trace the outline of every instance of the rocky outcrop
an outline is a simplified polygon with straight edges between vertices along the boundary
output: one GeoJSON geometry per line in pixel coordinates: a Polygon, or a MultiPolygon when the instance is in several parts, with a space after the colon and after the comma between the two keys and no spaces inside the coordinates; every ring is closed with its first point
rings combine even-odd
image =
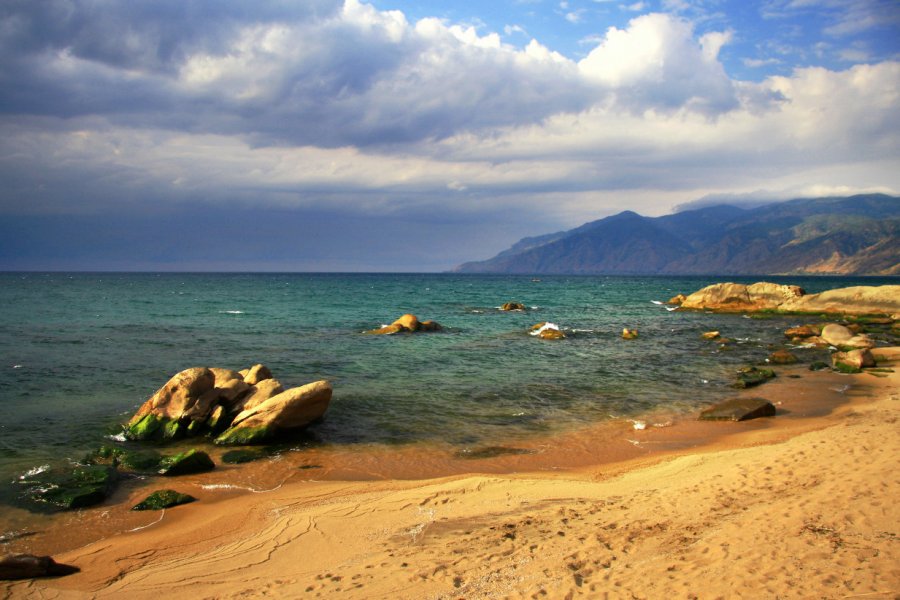
{"type": "Polygon", "coordinates": [[[286,432],[302,429],[322,417],[327,409],[332,396],[332,386],[326,381],[318,381],[301,387],[290,389],[266,400],[253,408],[243,411],[236,416],[231,427],[216,439],[216,443],[225,445],[265,443],[286,432]]]}
{"type": "Polygon", "coordinates": [[[529,333],[533,336],[546,340],[556,340],[565,339],[566,337],[556,324],[548,322],[541,322],[531,327],[529,333]]]}
{"type": "Polygon", "coordinates": [[[79,567],[58,563],[51,556],[39,556],[27,554],[10,554],[0,559],[0,580],[6,580],[29,579],[41,577],[58,577],[72,574],[80,571],[79,567]]]}
{"type": "Polygon", "coordinates": [[[892,315],[900,312],[900,285],[860,286],[830,290],[816,294],[806,294],[800,287],[761,282],[749,285],[730,283],[714,284],[691,294],[681,304],[681,309],[707,310],[718,312],[749,312],[768,311],[784,313],[819,313],[849,315],[892,315]]]}
{"type": "Polygon", "coordinates": [[[392,323],[373,330],[363,332],[371,335],[391,335],[399,333],[431,332],[443,330],[441,325],[434,321],[428,320],[421,323],[416,316],[412,314],[404,314],[392,323]]]}
{"type": "Polygon", "coordinates": [[[776,412],[775,406],[763,398],[734,398],[715,405],[702,411],[699,416],[699,420],[715,420],[742,421],[762,417],[775,416],[776,412]]]}
{"type": "Polygon", "coordinates": [[[240,372],[228,369],[199,367],[188,369],[177,374],[141,406],[124,428],[125,437],[133,440],[172,439],[202,435],[217,435],[232,425],[237,416],[257,407],[285,391],[282,384],[272,377],[272,373],[265,365],[257,364],[240,372]]]}
{"type": "Polygon", "coordinates": [[[803,296],[805,292],[800,287],[783,285],[762,282],[749,285],[730,283],[714,284],[688,295],[681,304],[682,309],[710,310],[718,312],[741,312],[778,309],[776,308],[790,299],[803,296]]]}

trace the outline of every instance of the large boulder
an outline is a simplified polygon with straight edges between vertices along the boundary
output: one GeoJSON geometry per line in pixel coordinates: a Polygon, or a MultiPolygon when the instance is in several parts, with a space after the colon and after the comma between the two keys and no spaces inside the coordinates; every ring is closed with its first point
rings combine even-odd
{"type": "Polygon", "coordinates": [[[322,417],[328,408],[332,395],[332,388],[329,382],[323,380],[285,391],[248,410],[244,410],[235,417],[231,427],[216,439],[216,443],[225,445],[265,443],[284,433],[302,429],[322,417]]]}
{"type": "Polygon", "coordinates": [[[823,292],[789,300],[780,307],[782,311],[795,312],[827,313],[857,315],[889,315],[900,311],[900,285],[883,285],[881,286],[857,286],[828,290],[823,292]]]}
{"type": "Polygon", "coordinates": [[[79,567],[58,563],[51,556],[39,556],[27,554],[9,554],[0,559],[0,580],[6,580],[29,579],[41,577],[58,577],[80,572],[79,567]]]}
{"type": "Polygon", "coordinates": [[[687,296],[681,304],[681,308],[685,309],[710,310],[721,312],[738,312],[768,310],[776,310],[782,304],[790,299],[802,297],[805,293],[803,289],[797,286],[782,285],[764,282],[749,285],[730,283],[713,284],[687,296]]]}
{"type": "Polygon", "coordinates": [[[208,368],[198,367],[184,370],[173,377],[141,406],[125,427],[125,436],[131,439],[142,440],[156,437],[175,438],[184,432],[181,422],[182,416],[191,411],[203,395],[215,388],[215,374],[208,368]]]}
{"type": "Polygon", "coordinates": [[[763,398],[735,398],[719,403],[700,412],[699,420],[715,420],[742,421],[762,417],[775,416],[776,412],[775,406],[763,398]]]}

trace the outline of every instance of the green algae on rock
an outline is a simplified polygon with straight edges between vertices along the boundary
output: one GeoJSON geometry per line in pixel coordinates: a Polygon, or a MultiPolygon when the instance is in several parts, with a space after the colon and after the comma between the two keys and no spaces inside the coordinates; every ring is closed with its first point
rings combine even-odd
{"type": "Polygon", "coordinates": [[[163,458],[160,462],[160,467],[159,474],[167,476],[174,476],[199,473],[209,471],[215,468],[215,464],[206,452],[195,449],[191,449],[174,456],[163,458]]]}
{"type": "Polygon", "coordinates": [[[118,471],[114,465],[82,465],[74,468],[69,474],[54,474],[46,473],[34,479],[27,479],[22,482],[31,485],[28,494],[33,501],[48,504],[61,509],[71,509],[87,507],[103,502],[113,490],[118,480],[118,471]]]}
{"type": "Polygon", "coordinates": [[[165,489],[155,491],[142,501],[136,505],[131,509],[137,511],[152,510],[160,510],[196,501],[196,499],[192,496],[169,489],[165,489]]]}
{"type": "Polygon", "coordinates": [[[740,369],[737,373],[737,379],[731,386],[741,389],[757,386],[775,377],[775,373],[770,369],[761,369],[751,366],[740,369]]]}

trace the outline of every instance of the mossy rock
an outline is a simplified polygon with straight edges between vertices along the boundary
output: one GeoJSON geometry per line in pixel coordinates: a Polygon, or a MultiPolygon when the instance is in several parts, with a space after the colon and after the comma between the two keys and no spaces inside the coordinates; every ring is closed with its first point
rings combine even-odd
{"type": "Polygon", "coordinates": [[[699,420],[726,421],[743,421],[763,417],[776,416],[776,407],[764,398],[735,398],[719,403],[700,412],[699,420]]]}
{"type": "Polygon", "coordinates": [[[818,371],[827,369],[831,368],[829,364],[821,361],[816,361],[809,365],[809,371],[818,371]]]}
{"type": "Polygon", "coordinates": [[[215,468],[215,464],[207,453],[196,449],[192,449],[171,457],[163,458],[160,462],[160,467],[159,474],[167,476],[174,476],[206,472],[215,468]]]}
{"type": "Polygon", "coordinates": [[[241,449],[225,452],[221,457],[221,461],[230,464],[238,464],[256,461],[268,457],[268,453],[264,450],[260,449],[241,449]]]}
{"type": "Polygon", "coordinates": [[[155,491],[141,502],[131,508],[137,511],[152,510],[160,510],[196,501],[195,497],[169,489],[155,491]]]}
{"type": "Polygon", "coordinates": [[[85,458],[85,462],[89,464],[115,464],[129,471],[142,472],[151,472],[156,470],[162,457],[159,453],[152,450],[133,450],[115,446],[103,445],[96,451],[85,458]]]}
{"type": "Polygon", "coordinates": [[[152,439],[157,436],[157,433],[164,424],[164,420],[152,414],[147,414],[137,422],[133,424],[125,426],[124,431],[126,438],[139,441],[152,439]]]}
{"type": "Polygon", "coordinates": [[[275,432],[271,427],[235,427],[225,431],[214,441],[218,445],[252,445],[265,443],[276,437],[275,432]]]}
{"type": "Polygon", "coordinates": [[[769,355],[768,359],[770,363],[774,364],[785,365],[794,364],[798,362],[798,358],[790,352],[781,348],[769,355]]]}
{"type": "Polygon", "coordinates": [[[118,472],[115,466],[109,465],[82,465],[73,469],[71,473],[63,475],[50,475],[35,481],[28,481],[29,484],[36,484],[32,489],[31,496],[32,500],[49,504],[64,509],[73,509],[86,507],[98,504],[104,501],[113,490],[118,479],[118,472]]]}
{"type": "Polygon", "coordinates": [[[775,377],[775,373],[770,369],[759,369],[755,367],[745,367],[740,370],[737,375],[737,379],[733,385],[736,388],[743,389],[753,387],[761,384],[775,377]]]}
{"type": "Polygon", "coordinates": [[[861,369],[845,363],[841,362],[835,362],[833,369],[834,371],[845,374],[855,374],[862,373],[861,369]]]}

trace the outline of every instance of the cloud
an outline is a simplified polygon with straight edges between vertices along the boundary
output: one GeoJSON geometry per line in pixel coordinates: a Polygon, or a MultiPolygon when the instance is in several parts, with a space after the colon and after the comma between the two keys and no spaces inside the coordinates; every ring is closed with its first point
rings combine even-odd
{"type": "Polygon", "coordinates": [[[707,114],[721,113],[737,106],[737,99],[734,86],[717,59],[718,51],[730,38],[730,33],[707,33],[697,44],[689,21],[656,12],[632,19],[627,29],[610,28],[604,41],[579,63],[579,69],[584,76],[615,90],[621,104],[633,106],[636,110],[655,109],[676,109],[685,106],[707,114]]]}

